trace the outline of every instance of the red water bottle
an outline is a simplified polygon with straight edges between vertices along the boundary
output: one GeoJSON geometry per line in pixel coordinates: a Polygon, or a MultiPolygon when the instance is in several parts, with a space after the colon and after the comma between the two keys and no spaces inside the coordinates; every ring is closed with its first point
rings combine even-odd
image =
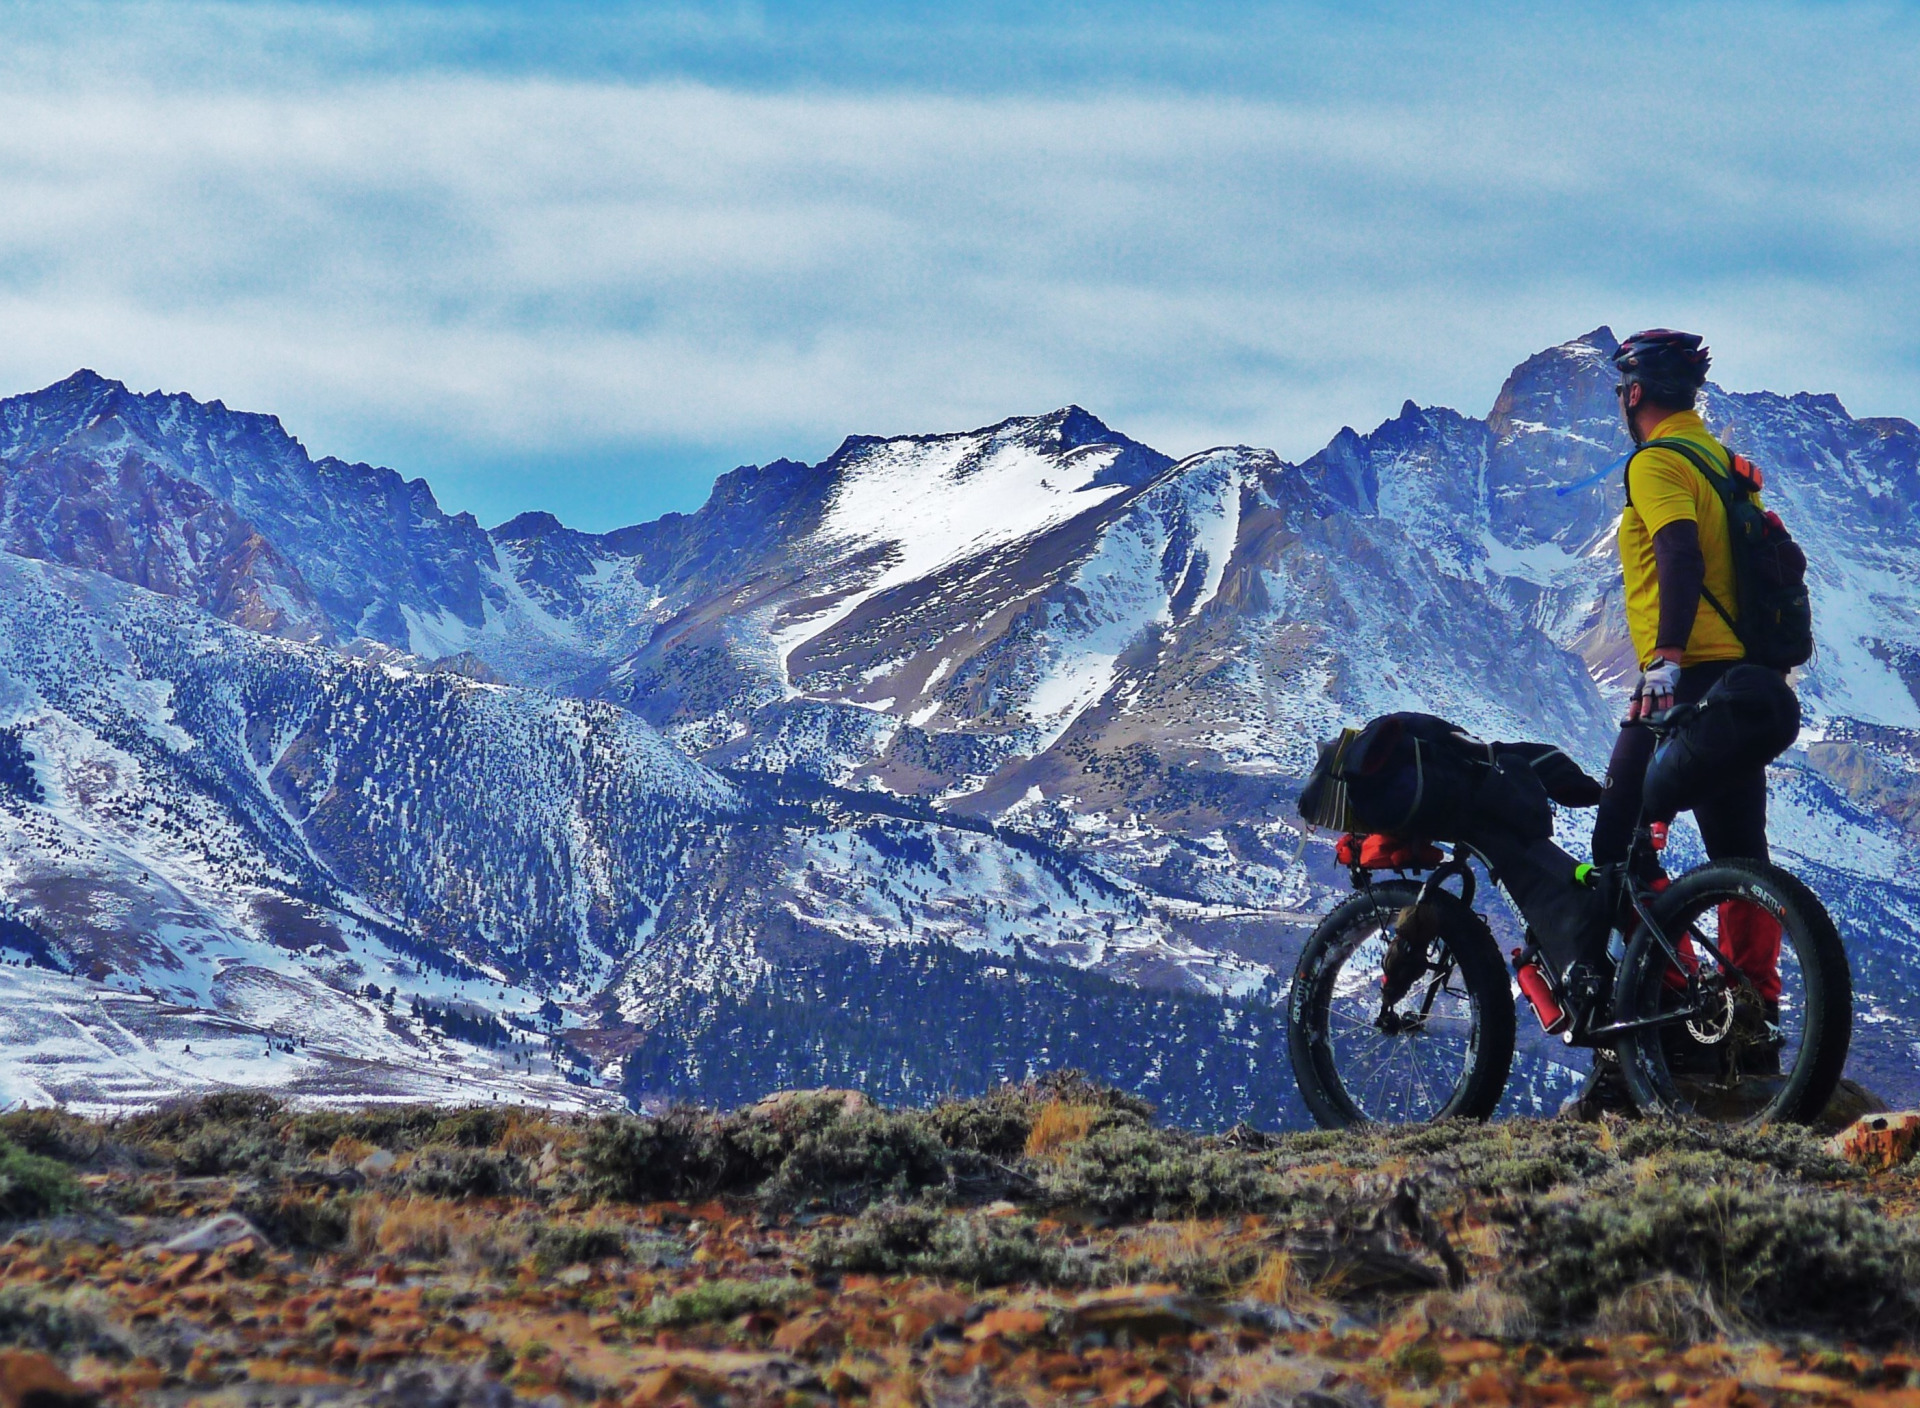
{"type": "Polygon", "coordinates": [[[1511,952],[1516,966],[1516,977],[1522,992],[1526,996],[1545,1032],[1555,1035],[1565,1029],[1569,1021],[1568,1015],[1559,1002],[1545,974],[1535,960],[1520,961],[1524,950],[1517,948],[1511,952]]]}
{"type": "Polygon", "coordinates": [[[1657,852],[1663,851],[1667,843],[1668,837],[1668,823],[1657,821],[1649,823],[1649,831],[1651,846],[1657,852]]]}

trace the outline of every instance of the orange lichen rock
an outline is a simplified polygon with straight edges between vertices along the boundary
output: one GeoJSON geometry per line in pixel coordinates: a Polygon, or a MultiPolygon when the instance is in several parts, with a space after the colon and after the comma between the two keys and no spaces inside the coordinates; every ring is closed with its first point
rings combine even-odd
{"type": "Polygon", "coordinates": [[[727,1395],[729,1383],[724,1377],[683,1364],[674,1364],[657,1369],[643,1375],[635,1389],[624,1400],[625,1408],[649,1408],[653,1405],[686,1400],[690,1398],[711,1399],[727,1395]]]}
{"type": "Polygon", "coordinates": [[[993,1338],[1002,1338],[1024,1341],[1038,1337],[1046,1331],[1049,1317],[1045,1311],[1029,1308],[990,1310],[964,1332],[965,1339],[978,1341],[993,1338]]]}
{"type": "Polygon", "coordinates": [[[0,1352],[0,1408],[75,1408],[96,1403],[98,1396],[81,1388],[47,1355],[36,1352],[13,1350],[0,1352]]]}
{"type": "Polygon", "coordinates": [[[1829,1148],[1836,1154],[1869,1171],[1876,1172],[1891,1168],[1912,1158],[1920,1151],[1920,1111],[1872,1114],[1860,1119],[1829,1141],[1829,1148]]]}
{"type": "Polygon", "coordinates": [[[846,1341],[846,1325],[840,1317],[825,1311],[812,1311],[803,1314],[781,1326],[772,1337],[772,1345],[780,1351],[805,1358],[811,1358],[837,1347],[846,1341]]]}

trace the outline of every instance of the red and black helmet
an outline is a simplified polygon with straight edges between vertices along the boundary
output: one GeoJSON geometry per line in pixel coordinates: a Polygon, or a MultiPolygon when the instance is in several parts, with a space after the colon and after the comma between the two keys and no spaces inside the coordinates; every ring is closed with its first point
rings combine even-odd
{"type": "Polygon", "coordinates": [[[1711,361],[1710,352],[1699,335],[1667,329],[1651,329],[1635,333],[1621,342],[1612,359],[1622,374],[1623,384],[1644,383],[1651,392],[1695,393],[1704,384],[1711,361]]]}

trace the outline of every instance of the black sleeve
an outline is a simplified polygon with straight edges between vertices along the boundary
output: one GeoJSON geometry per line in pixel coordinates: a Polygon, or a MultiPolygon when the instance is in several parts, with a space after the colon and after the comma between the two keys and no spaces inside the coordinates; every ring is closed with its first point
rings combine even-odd
{"type": "Polygon", "coordinates": [[[1668,524],[1655,534],[1652,542],[1660,600],[1656,646],[1685,648],[1699,607],[1705,572],[1704,557],[1699,543],[1697,522],[1683,518],[1668,524]]]}

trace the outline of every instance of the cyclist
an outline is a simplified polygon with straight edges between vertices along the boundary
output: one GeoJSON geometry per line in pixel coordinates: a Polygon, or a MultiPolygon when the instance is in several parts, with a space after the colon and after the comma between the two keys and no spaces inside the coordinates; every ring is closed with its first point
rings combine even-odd
{"type": "MultiPolygon", "coordinates": [[[[1618,529],[1628,627],[1640,672],[1629,703],[1629,721],[1701,699],[1711,685],[1746,654],[1738,636],[1703,594],[1703,587],[1731,611],[1738,600],[1725,506],[1694,464],[1674,449],[1636,449],[1627,470],[1628,498],[1618,529]]],[[[1690,441],[1717,467],[1730,465],[1730,454],[1708,430],[1695,408],[1711,359],[1699,335],[1654,328],[1628,337],[1612,356],[1621,376],[1615,391],[1635,446],[1668,437],[1690,441]]],[[[1709,858],[1767,858],[1765,768],[1760,766],[1728,774],[1714,795],[1699,800],[1692,810],[1709,858]]],[[[1611,758],[1593,832],[1593,862],[1602,865],[1626,860],[1640,811],[1643,781],[1656,741],[1646,728],[1622,728],[1611,758]]],[[[1720,943],[1767,1004],[1778,1002],[1781,930],[1769,913],[1747,903],[1729,903],[1720,910],[1720,943]]],[[[1618,1107],[1624,1096],[1613,1061],[1597,1060],[1579,1111],[1618,1107]]]]}

